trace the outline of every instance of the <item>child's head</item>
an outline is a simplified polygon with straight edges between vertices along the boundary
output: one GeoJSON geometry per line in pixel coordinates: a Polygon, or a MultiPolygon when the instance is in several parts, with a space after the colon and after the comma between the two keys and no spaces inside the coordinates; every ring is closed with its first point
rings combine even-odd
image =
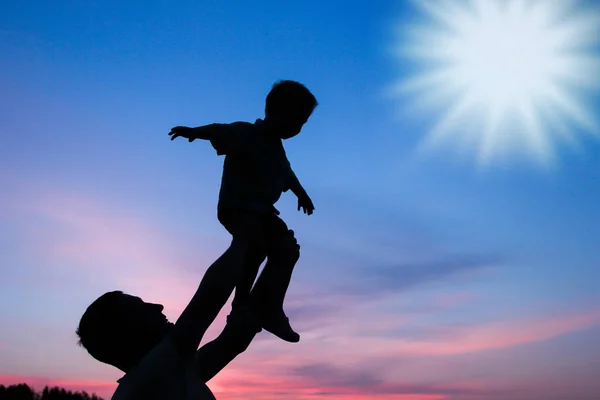
{"type": "Polygon", "coordinates": [[[316,98],[305,86],[298,82],[289,80],[283,80],[275,83],[266,98],[265,113],[265,120],[278,132],[282,139],[290,138],[298,134],[318,104],[316,98]]]}

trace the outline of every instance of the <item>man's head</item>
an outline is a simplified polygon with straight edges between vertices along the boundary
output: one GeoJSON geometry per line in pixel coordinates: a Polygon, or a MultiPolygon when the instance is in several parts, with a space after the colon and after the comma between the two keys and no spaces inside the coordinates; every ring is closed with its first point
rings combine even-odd
{"type": "Polygon", "coordinates": [[[312,93],[302,84],[291,80],[283,80],[275,83],[266,98],[265,111],[265,120],[279,135],[283,139],[287,139],[297,135],[300,131],[318,104],[316,99],[312,93]]]}
{"type": "Polygon", "coordinates": [[[91,356],[100,361],[114,366],[126,372],[130,368],[138,363],[165,335],[173,325],[167,319],[162,312],[163,306],[158,304],[146,303],[138,297],[125,294],[120,291],[106,292],[92,303],[83,314],[76,332],[79,338],[79,344],[86,349],[91,356]]]}

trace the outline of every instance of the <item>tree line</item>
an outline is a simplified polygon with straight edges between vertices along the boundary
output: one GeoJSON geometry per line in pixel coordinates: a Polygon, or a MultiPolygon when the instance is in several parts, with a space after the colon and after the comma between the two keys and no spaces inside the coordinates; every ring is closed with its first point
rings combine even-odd
{"type": "Polygon", "coordinates": [[[84,391],[78,391],[74,392],[58,387],[51,387],[45,386],[41,392],[37,392],[28,385],[23,383],[9,386],[0,385],[0,400],[102,400],[104,399],[93,394],[91,395],[84,391]]]}

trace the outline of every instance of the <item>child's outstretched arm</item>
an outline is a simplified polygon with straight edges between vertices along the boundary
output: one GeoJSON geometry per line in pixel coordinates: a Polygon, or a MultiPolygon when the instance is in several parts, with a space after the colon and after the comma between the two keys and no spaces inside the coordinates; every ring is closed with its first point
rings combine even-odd
{"type": "Polygon", "coordinates": [[[178,126],[171,129],[170,135],[172,140],[178,137],[182,137],[186,138],[191,142],[197,139],[209,140],[219,155],[224,155],[242,152],[246,150],[252,137],[252,130],[253,124],[242,122],[235,122],[229,124],[215,123],[194,128],[182,126],[178,126]]]}
{"type": "Polygon", "coordinates": [[[311,215],[315,208],[311,200],[306,191],[301,184],[298,179],[293,170],[292,171],[290,167],[290,172],[289,189],[297,196],[298,200],[298,212],[302,208],[305,214],[311,215]]]}
{"type": "Polygon", "coordinates": [[[171,140],[173,140],[178,137],[186,138],[191,142],[197,139],[210,140],[214,138],[218,133],[220,129],[220,124],[215,123],[203,126],[195,127],[195,128],[183,126],[177,126],[171,129],[169,133],[171,140]]]}

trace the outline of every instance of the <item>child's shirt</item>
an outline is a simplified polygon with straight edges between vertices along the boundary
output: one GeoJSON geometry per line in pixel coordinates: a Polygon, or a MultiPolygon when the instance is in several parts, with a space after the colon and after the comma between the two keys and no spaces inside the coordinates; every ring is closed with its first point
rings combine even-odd
{"type": "Polygon", "coordinates": [[[229,124],[219,124],[218,134],[210,141],[218,155],[225,155],[224,165],[219,198],[219,210],[245,210],[263,213],[271,213],[275,210],[274,205],[279,199],[282,193],[288,190],[295,176],[287,157],[281,139],[267,135],[264,129],[264,121],[258,119],[254,124],[246,122],[236,122],[229,124]]]}

